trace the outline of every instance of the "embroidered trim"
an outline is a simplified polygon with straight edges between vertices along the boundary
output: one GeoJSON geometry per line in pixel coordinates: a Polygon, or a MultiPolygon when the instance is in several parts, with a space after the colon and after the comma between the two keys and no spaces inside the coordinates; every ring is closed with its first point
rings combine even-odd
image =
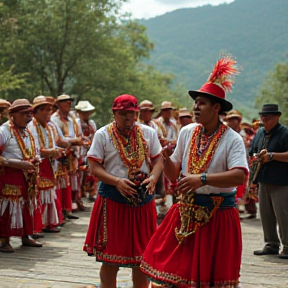
{"type": "Polygon", "coordinates": [[[38,178],[37,179],[37,185],[39,189],[44,190],[42,189],[53,188],[55,185],[55,183],[49,179],[45,177],[40,177],[38,178]]]}
{"type": "Polygon", "coordinates": [[[5,184],[4,189],[3,187],[2,194],[5,196],[21,196],[21,191],[20,187],[15,185],[5,184]]]}
{"type": "Polygon", "coordinates": [[[106,254],[102,252],[97,251],[95,255],[96,255],[96,260],[100,262],[114,263],[117,264],[129,265],[133,266],[141,264],[142,256],[129,257],[125,256],[113,255],[106,254]]]}
{"type": "Polygon", "coordinates": [[[101,164],[103,163],[103,159],[98,158],[94,156],[87,156],[87,159],[89,159],[95,162],[97,162],[101,164]]]}
{"type": "Polygon", "coordinates": [[[214,214],[220,207],[221,203],[223,202],[224,198],[220,196],[211,196],[214,206],[211,210],[206,207],[193,204],[195,192],[191,192],[184,195],[177,206],[179,211],[181,222],[181,228],[175,227],[175,235],[178,241],[179,245],[190,235],[195,233],[201,227],[208,223],[214,214]]]}
{"type": "MultiPolygon", "coordinates": [[[[207,288],[211,287],[209,282],[197,282],[183,278],[180,276],[171,273],[160,271],[154,268],[144,261],[142,260],[140,267],[148,277],[160,284],[172,284],[177,285],[178,288],[180,284],[181,285],[188,285],[187,288],[196,288],[200,287],[203,288],[207,288]]],[[[238,288],[239,280],[239,279],[234,280],[215,281],[213,288],[221,288],[225,287],[234,288],[238,288]]]]}

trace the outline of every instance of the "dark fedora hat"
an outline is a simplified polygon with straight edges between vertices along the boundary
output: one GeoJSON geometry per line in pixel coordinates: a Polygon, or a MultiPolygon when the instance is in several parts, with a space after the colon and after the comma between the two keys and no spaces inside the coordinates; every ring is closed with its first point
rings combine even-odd
{"type": "Polygon", "coordinates": [[[264,104],[261,111],[260,110],[259,115],[281,115],[282,113],[282,112],[278,110],[278,105],[276,104],[264,104]]]}

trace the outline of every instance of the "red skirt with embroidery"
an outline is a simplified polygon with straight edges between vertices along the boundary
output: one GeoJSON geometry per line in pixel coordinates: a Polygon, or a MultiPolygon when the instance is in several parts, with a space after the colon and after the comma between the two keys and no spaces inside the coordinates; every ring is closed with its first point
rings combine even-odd
{"type": "Polygon", "coordinates": [[[72,211],[72,194],[69,177],[68,173],[64,164],[60,163],[58,164],[57,187],[57,194],[58,200],[61,204],[63,210],[70,212],[72,211]]]}
{"type": "Polygon", "coordinates": [[[156,229],[156,210],[154,200],[142,206],[135,207],[127,204],[121,204],[98,195],[93,207],[89,226],[83,250],[87,252],[89,256],[96,255],[96,261],[119,265],[120,266],[131,266],[140,265],[143,253],[149,241],[156,229]]]}
{"type": "Polygon", "coordinates": [[[4,167],[4,173],[0,173],[0,237],[20,236],[33,235],[33,209],[30,205],[27,192],[28,187],[24,176],[22,170],[11,168],[4,167]]]}
{"type": "Polygon", "coordinates": [[[238,287],[242,248],[241,229],[238,211],[234,208],[220,209],[215,213],[207,224],[199,228],[195,234],[189,235],[180,245],[175,235],[175,227],[180,227],[180,220],[179,211],[175,203],[171,208],[161,224],[151,239],[144,253],[141,265],[141,270],[150,278],[157,283],[176,285],[177,287],[194,288],[199,287],[203,288],[214,287],[238,287]]]}

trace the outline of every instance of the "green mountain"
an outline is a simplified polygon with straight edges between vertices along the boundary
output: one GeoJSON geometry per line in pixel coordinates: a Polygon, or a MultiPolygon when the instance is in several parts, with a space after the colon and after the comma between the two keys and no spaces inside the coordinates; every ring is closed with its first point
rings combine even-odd
{"type": "Polygon", "coordinates": [[[266,73],[274,70],[275,64],[288,60],[288,0],[235,0],[233,3],[216,6],[207,5],[202,7],[181,9],[146,20],[141,20],[141,24],[147,27],[147,33],[151,41],[156,45],[148,62],[161,71],[175,74],[177,82],[181,82],[187,89],[199,89],[207,79],[221,52],[232,54],[243,69],[240,75],[236,76],[234,88],[227,98],[233,101],[236,108],[240,109],[248,116],[253,110],[255,98],[264,80],[266,73]]]}

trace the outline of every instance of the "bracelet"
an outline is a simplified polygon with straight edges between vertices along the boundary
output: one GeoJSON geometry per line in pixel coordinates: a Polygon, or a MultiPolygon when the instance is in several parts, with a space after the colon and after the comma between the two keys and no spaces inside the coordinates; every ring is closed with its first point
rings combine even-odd
{"type": "Polygon", "coordinates": [[[268,162],[271,162],[273,160],[274,156],[272,152],[269,152],[267,153],[268,157],[268,162]]]}
{"type": "Polygon", "coordinates": [[[207,185],[207,179],[206,175],[207,177],[206,173],[203,173],[200,177],[201,183],[202,181],[203,186],[207,185]]]}

